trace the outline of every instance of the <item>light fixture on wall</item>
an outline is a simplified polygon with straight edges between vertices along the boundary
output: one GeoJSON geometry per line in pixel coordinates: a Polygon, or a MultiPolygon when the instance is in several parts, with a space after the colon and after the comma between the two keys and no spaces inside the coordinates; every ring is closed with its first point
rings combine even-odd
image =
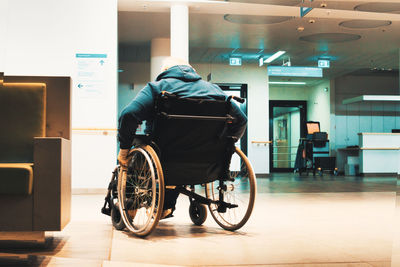
{"type": "Polygon", "coordinates": [[[291,82],[287,81],[289,82],[269,82],[269,84],[276,85],[306,85],[306,82],[291,82]]]}
{"type": "Polygon", "coordinates": [[[277,52],[265,60],[264,63],[268,63],[266,64],[270,63],[275,60],[287,52],[285,51],[279,51],[277,52]]]}

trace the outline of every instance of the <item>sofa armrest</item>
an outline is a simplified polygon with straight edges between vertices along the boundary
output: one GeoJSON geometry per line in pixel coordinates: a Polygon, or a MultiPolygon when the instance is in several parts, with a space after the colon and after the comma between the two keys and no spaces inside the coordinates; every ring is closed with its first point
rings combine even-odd
{"type": "Polygon", "coordinates": [[[34,143],[33,200],[33,231],[60,231],[70,222],[71,202],[71,141],[60,137],[42,137],[34,139],[34,143]]]}

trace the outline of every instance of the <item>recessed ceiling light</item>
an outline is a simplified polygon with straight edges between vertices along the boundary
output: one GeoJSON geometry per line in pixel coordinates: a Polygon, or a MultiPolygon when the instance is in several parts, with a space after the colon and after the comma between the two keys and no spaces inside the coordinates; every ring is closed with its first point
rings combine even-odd
{"type": "Polygon", "coordinates": [[[400,3],[388,2],[369,2],[371,3],[366,3],[358,5],[354,8],[355,10],[360,11],[372,12],[391,13],[396,13],[400,12],[400,3]]]}
{"type": "Polygon", "coordinates": [[[287,16],[263,16],[255,15],[257,16],[251,15],[241,15],[227,14],[223,16],[225,20],[233,23],[244,24],[274,24],[284,22],[293,19],[293,17],[287,16]]]}
{"type": "Polygon", "coordinates": [[[388,26],[392,24],[392,22],[388,20],[347,20],[349,21],[344,21],[338,24],[340,26],[348,28],[363,29],[375,28],[379,27],[388,26]]]}
{"type": "Polygon", "coordinates": [[[319,34],[314,34],[303,36],[302,35],[299,39],[303,41],[320,43],[318,42],[327,43],[335,43],[351,41],[359,40],[361,37],[360,35],[344,33],[317,33],[319,34]]]}

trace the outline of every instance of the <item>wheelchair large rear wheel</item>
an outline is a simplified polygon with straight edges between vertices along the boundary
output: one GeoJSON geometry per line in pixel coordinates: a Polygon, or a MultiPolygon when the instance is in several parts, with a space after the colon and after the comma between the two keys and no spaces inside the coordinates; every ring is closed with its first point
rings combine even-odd
{"type": "Polygon", "coordinates": [[[132,149],[130,152],[131,159],[127,168],[122,169],[118,181],[118,196],[121,216],[127,228],[134,234],[142,237],[151,233],[157,225],[160,219],[163,210],[164,194],[164,181],[162,169],[157,155],[149,145],[132,149]]]}
{"type": "Polygon", "coordinates": [[[233,231],[242,227],[248,220],[252,212],[254,206],[256,191],[256,181],[253,169],[249,161],[243,152],[239,148],[235,147],[235,152],[232,157],[229,170],[232,181],[224,181],[222,185],[218,184],[221,182],[216,181],[206,184],[206,196],[213,201],[220,201],[220,192],[223,196],[223,201],[236,206],[234,207],[224,209],[218,208],[219,204],[210,204],[209,209],[212,216],[218,224],[224,229],[233,231]]]}

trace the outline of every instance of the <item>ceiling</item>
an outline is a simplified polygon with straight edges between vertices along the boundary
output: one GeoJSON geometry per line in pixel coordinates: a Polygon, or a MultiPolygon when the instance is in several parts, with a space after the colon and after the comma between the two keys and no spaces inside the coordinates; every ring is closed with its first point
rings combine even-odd
{"type": "MultiPolygon", "coordinates": [[[[257,64],[260,56],[265,58],[279,50],[288,51],[283,57],[273,62],[276,66],[289,58],[293,66],[316,66],[318,58],[331,58],[331,68],[324,71],[324,77],[329,78],[361,69],[367,71],[374,68],[374,72],[397,73],[389,70],[398,69],[399,61],[400,35],[400,0],[372,1],[353,1],[349,0],[331,1],[289,0],[258,0],[240,1],[232,0],[223,2],[215,1],[192,1],[188,2],[190,12],[189,19],[190,61],[194,63],[228,63],[229,55],[237,55],[242,57],[244,64],[257,64]],[[300,6],[315,8],[304,17],[300,18],[300,6]]],[[[141,1],[119,0],[119,15],[118,19],[119,29],[120,61],[149,61],[150,53],[150,40],[154,38],[169,37],[169,1],[141,1]]]]}

